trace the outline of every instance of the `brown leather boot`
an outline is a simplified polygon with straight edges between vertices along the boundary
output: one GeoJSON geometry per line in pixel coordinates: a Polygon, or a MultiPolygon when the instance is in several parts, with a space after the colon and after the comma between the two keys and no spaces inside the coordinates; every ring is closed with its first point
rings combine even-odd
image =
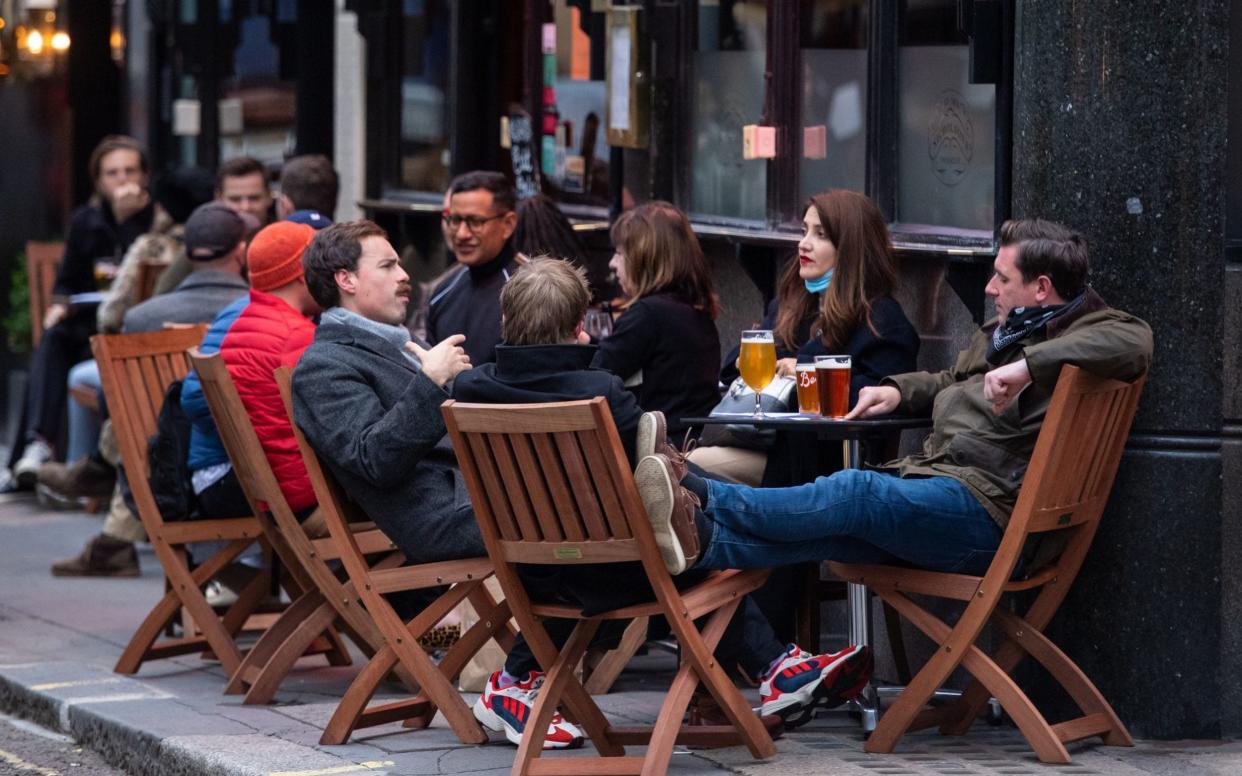
{"type": "Polygon", "coordinates": [[[70,464],[51,462],[43,464],[38,471],[38,483],[61,495],[69,497],[109,497],[116,483],[116,470],[112,467],[88,456],[70,464]]]}
{"type": "Polygon", "coordinates": [[[80,554],[74,558],[52,563],[51,570],[53,576],[72,577],[138,577],[140,573],[136,551],[132,543],[100,534],[92,539],[80,554]]]}
{"type": "Polygon", "coordinates": [[[641,460],[635,472],[635,481],[665,565],[671,575],[681,574],[696,561],[700,551],[698,533],[695,524],[695,511],[699,504],[697,496],[679,484],[674,465],[663,454],[654,454],[641,460]]]}

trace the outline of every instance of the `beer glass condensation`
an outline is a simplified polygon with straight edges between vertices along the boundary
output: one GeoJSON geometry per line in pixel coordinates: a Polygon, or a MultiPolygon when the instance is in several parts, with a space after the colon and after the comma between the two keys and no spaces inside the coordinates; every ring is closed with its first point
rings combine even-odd
{"type": "Polygon", "coordinates": [[[806,414],[818,414],[820,410],[819,396],[817,385],[816,365],[812,363],[798,363],[795,368],[799,412],[806,414]]]}
{"type": "Polygon", "coordinates": [[[773,333],[769,330],[747,330],[742,333],[739,355],[739,371],[743,380],[755,393],[755,418],[764,418],[760,401],[760,393],[775,377],[776,357],[773,333]]]}
{"type": "Polygon", "coordinates": [[[817,386],[820,413],[823,417],[837,419],[844,418],[848,411],[852,361],[849,355],[816,356],[815,362],[817,386]]]}

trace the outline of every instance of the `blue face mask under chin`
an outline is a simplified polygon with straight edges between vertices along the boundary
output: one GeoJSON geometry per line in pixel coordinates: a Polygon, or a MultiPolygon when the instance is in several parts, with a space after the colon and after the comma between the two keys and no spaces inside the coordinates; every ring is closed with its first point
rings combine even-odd
{"type": "Polygon", "coordinates": [[[812,280],[804,280],[804,284],[807,290],[813,294],[820,293],[827,289],[831,281],[833,274],[833,270],[829,269],[824,275],[819,278],[812,280]]]}

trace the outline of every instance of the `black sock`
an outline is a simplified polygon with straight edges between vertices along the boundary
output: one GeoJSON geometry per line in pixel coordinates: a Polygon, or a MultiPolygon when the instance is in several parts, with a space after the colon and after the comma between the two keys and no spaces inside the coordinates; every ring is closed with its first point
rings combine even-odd
{"type": "Polygon", "coordinates": [[[708,498],[708,488],[706,480],[694,473],[688,471],[682,480],[680,484],[695,495],[699,500],[701,506],[706,507],[708,498]]]}
{"type": "Polygon", "coordinates": [[[694,523],[698,538],[699,548],[699,557],[702,557],[712,539],[714,532],[714,522],[700,509],[695,508],[694,523]]]}

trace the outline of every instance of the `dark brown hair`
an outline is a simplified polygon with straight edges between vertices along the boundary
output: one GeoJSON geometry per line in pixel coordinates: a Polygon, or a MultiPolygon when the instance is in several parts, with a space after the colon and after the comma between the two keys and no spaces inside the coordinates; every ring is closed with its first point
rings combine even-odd
{"type": "Polygon", "coordinates": [[[295,210],[312,209],[331,219],[335,212],[339,190],[339,178],[330,160],[322,154],[309,154],[292,157],[285,162],[280,173],[280,192],[289,199],[295,210]]]}
{"type": "Polygon", "coordinates": [[[221,164],[217,170],[216,183],[216,191],[223,191],[223,183],[226,178],[243,177],[258,174],[263,178],[265,188],[269,188],[268,174],[265,166],[255,158],[247,156],[238,156],[230,159],[221,164]]]}
{"type": "Polygon", "coordinates": [[[97,183],[100,176],[103,158],[114,151],[123,150],[133,151],[138,154],[141,171],[148,174],[148,162],[145,150],[139,141],[129,136],[121,135],[108,135],[103,138],[93,150],[88,161],[88,168],[92,181],[97,183]]]}
{"type": "Polygon", "coordinates": [[[502,317],[502,336],[505,343],[511,345],[561,344],[573,338],[577,327],[584,317],[590,300],[590,292],[584,271],[566,261],[546,256],[537,256],[524,264],[503,287],[500,297],[502,317]]]}
{"type": "Polygon", "coordinates": [[[1076,297],[1085,290],[1089,277],[1089,255],[1085,238],[1080,234],[1058,223],[1041,219],[1015,219],[1004,222],[1000,228],[1000,247],[1017,246],[1016,265],[1026,283],[1031,283],[1042,275],[1048,276],[1057,294],[1067,301],[1076,297]]]}
{"type": "Polygon", "coordinates": [[[302,259],[305,279],[311,296],[324,310],[339,305],[340,293],[335,280],[335,273],[341,269],[356,271],[362,250],[361,243],[363,239],[375,236],[387,239],[387,232],[372,221],[364,219],[332,225],[318,231],[303,253],[302,259]]]}
{"type": "Polygon", "coordinates": [[[611,238],[615,248],[625,256],[626,273],[633,290],[633,297],[627,304],[654,293],[670,293],[715,318],[718,312],[718,302],[705,256],[685,214],[675,206],[665,201],[651,201],[643,204],[621,215],[611,228],[611,238]]]}
{"type": "Polygon", "coordinates": [[[815,316],[812,331],[819,328],[821,341],[831,349],[839,349],[845,346],[860,323],[865,323],[878,336],[871,318],[871,308],[873,300],[891,294],[897,278],[895,257],[882,213],[868,197],[853,191],[834,189],[816,195],[806,204],[817,212],[825,235],[837,249],[837,260],[830,286],[820,295],[817,316],[815,296],[807,290],[798,272],[799,264],[796,256],[781,274],[778,290],[778,313],[774,328],[774,337],[785,349],[796,350],[803,344],[795,341],[800,322],[815,316]]]}

